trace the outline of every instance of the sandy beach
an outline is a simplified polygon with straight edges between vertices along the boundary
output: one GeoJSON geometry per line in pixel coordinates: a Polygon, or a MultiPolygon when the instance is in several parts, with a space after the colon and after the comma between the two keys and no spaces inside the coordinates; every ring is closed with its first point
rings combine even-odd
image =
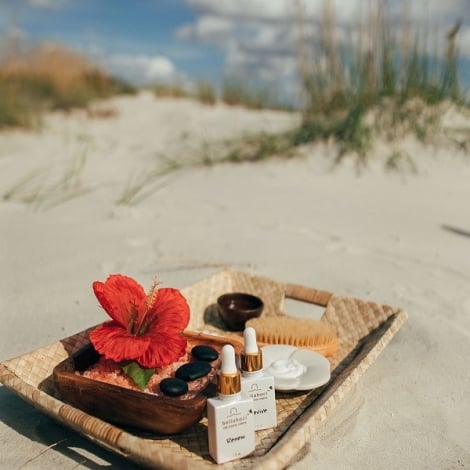
{"type": "MultiPolygon", "coordinates": [[[[352,158],[333,168],[334,148],[325,144],[302,148],[296,158],[274,158],[258,162],[210,164],[225,140],[239,138],[256,131],[278,132],[295,126],[301,118],[296,114],[277,111],[253,111],[221,105],[209,107],[190,100],[158,99],[145,93],[132,97],[119,97],[97,104],[94,112],[53,113],[45,117],[42,131],[11,130],[0,133],[0,224],[1,228],[0,305],[0,362],[26,353],[105,320],[90,286],[94,280],[104,280],[110,273],[126,273],[148,287],[156,275],[165,286],[182,288],[226,267],[404,308],[410,318],[345,400],[325,422],[289,469],[461,469],[470,467],[470,377],[467,370],[470,345],[470,156],[448,139],[426,146],[406,137],[399,142],[411,157],[416,171],[405,166],[398,172],[385,171],[384,158],[390,151],[388,144],[378,144],[367,167],[358,172],[352,158]]],[[[34,409],[2,385],[0,392],[0,468],[13,469],[135,468],[128,461],[97,446],[34,409]]],[[[470,129],[470,119],[449,109],[443,122],[450,128],[470,129]]]]}

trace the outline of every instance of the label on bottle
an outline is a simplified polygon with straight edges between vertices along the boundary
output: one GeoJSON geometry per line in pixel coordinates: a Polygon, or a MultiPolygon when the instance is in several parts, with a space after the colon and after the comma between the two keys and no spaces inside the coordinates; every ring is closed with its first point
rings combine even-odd
{"type": "Polygon", "coordinates": [[[254,405],[253,410],[255,426],[255,430],[259,430],[274,427],[277,425],[277,417],[275,399],[275,395],[274,380],[272,376],[263,374],[262,376],[252,377],[242,377],[242,389],[253,401],[254,405]]]}
{"type": "Polygon", "coordinates": [[[208,424],[209,450],[211,455],[217,463],[221,463],[248,455],[254,450],[255,446],[253,404],[252,400],[247,397],[245,399],[230,403],[225,402],[217,399],[209,399],[207,409],[208,424]]]}

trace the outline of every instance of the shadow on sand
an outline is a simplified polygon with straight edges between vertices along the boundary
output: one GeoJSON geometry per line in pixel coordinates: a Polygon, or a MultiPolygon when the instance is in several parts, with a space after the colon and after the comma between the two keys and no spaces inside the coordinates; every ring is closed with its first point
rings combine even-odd
{"type": "Polygon", "coordinates": [[[470,238],[470,231],[469,231],[455,227],[444,224],[443,225],[442,223],[441,228],[452,233],[470,238]]]}
{"type": "Polygon", "coordinates": [[[22,464],[18,468],[27,468],[46,467],[44,461],[46,452],[58,452],[77,463],[76,468],[87,468],[93,470],[108,468],[119,470],[136,470],[141,468],[124,458],[107,451],[59,424],[31,406],[5,387],[0,386],[0,421],[18,433],[27,438],[45,445],[45,449],[38,448],[34,455],[26,456],[22,464]]]}

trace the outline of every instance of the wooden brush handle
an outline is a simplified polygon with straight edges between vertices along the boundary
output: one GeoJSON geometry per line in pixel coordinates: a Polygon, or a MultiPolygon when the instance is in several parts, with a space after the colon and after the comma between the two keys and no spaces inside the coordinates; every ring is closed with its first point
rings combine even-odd
{"type": "Polygon", "coordinates": [[[314,304],[326,307],[333,294],[327,291],[320,290],[303,286],[296,284],[289,283],[285,283],[284,286],[285,296],[289,298],[314,304]]]}
{"type": "Polygon", "coordinates": [[[244,341],[243,336],[235,333],[206,333],[198,331],[184,330],[184,336],[189,339],[193,339],[202,342],[206,341],[210,343],[211,342],[216,342],[220,345],[227,343],[232,344],[238,355],[244,346],[244,341]]]}

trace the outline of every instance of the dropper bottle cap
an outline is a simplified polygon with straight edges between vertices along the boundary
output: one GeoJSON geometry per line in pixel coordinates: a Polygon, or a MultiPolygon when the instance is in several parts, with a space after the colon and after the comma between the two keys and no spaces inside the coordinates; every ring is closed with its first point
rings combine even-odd
{"type": "Polygon", "coordinates": [[[248,372],[248,373],[261,371],[263,367],[262,354],[257,344],[256,331],[251,327],[247,327],[244,331],[244,348],[240,356],[240,364],[242,372],[248,372]]]}
{"type": "Polygon", "coordinates": [[[221,353],[221,369],[218,378],[218,393],[223,396],[239,394],[241,390],[241,384],[240,373],[236,367],[235,356],[235,351],[232,345],[228,344],[223,346],[221,353]]]}

